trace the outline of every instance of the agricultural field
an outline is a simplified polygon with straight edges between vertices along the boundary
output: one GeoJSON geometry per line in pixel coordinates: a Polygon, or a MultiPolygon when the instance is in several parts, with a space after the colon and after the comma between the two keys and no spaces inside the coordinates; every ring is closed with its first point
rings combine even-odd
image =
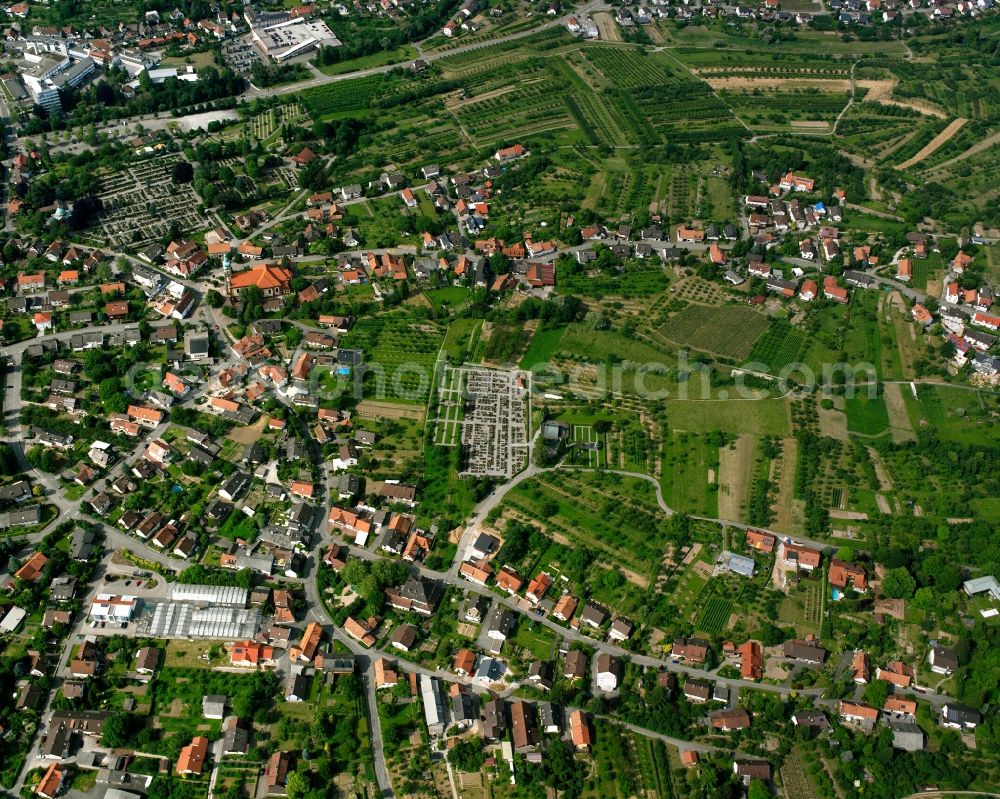
{"type": "Polygon", "coordinates": [[[730,434],[776,435],[781,436],[786,435],[790,427],[788,399],[783,398],[770,398],[761,400],[721,399],[714,400],[682,399],[666,399],[668,417],[672,430],[698,431],[702,432],[725,431],[730,434]]]}
{"type": "Polygon", "coordinates": [[[363,385],[363,398],[422,404],[426,402],[433,379],[434,364],[444,339],[444,330],[433,322],[419,321],[400,310],[376,316],[361,318],[341,340],[343,347],[361,349],[365,354],[366,373],[363,385]]]}
{"type": "Polygon", "coordinates": [[[800,749],[794,749],[784,761],[781,767],[780,772],[783,786],[787,796],[797,799],[821,799],[814,784],[806,769],[806,762],[800,749]]]}
{"type": "Polygon", "coordinates": [[[722,596],[713,595],[704,603],[695,626],[697,631],[710,635],[717,635],[721,633],[728,623],[729,617],[733,607],[733,601],[722,596]]]}
{"type": "Polygon", "coordinates": [[[597,274],[593,276],[582,271],[565,274],[560,272],[560,291],[585,297],[601,298],[607,296],[617,296],[627,299],[651,297],[664,292],[669,284],[668,277],[659,265],[650,266],[639,262],[628,264],[620,275],[597,274]]]}
{"type": "Polygon", "coordinates": [[[988,443],[995,444],[1000,441],[1000,431],[996,422],[996,415],[1000,408],[997,396],[989,393],[948,386],[917,385],[917,399],[907,386],[902,387],[902,397],[906,407],[912,429],[916,431],[931,427],[941,439],[965,444],[988,443]]]}
{"type": "Polygon", "coordinates": [[[666,323],[657,329],[658,333],[675,344],[730,359],[744,360],[749,357],[757,340],[767,331],[769,324],[766,317],[754,310],[745,306],[704,307],[691,305],[671,317],[666,323]]]}
{"type": "Polygon", "coordinates": [[[559,544],[590,549],[600,561],[621,566],[645,581],[662,556],[666,520],[656,503],[653,486],[644,480],[614,475],[603,475],[585,471],[550,473],[521,482],[507,494],[502,505],[529,520],[542,520],[543,529],[559,544]]]}
{"type": "Polygon", "coordinates": [[[765,364],[771,372],[778,373],[786,366],[796,361],[798,357],[806,338],[805,334],[794,328],[785,320],[776,320],[771,323],[766,333],[757,340],[749,356],[749,361],[765,364]]]}
{"type": "Polygon", "coordinates": [[[818,89],[803,89],[796,91],[763,91],[755,89],[748,91],[728,90],[721,92],[721,98],[743,121],[752,127],[764,127],[801,126],[822,131],[830,129],[830,124],[846,106],[849,98],[848,93],[825,91],[818,89]]]}
{"type": "Polygon", "coordinates": [[[712,441],[712,436],[700,433],[672,432],[663,444],[663,472],[661,483],[665,500],[670,507],[677,512],[711,516],[717,515],[718,501],[718,462],[719,456],[718,443],[712,441]]]}
{"type": "Polygon", "coordinates": [[[597,69],[606,81],[606,85],[628,88],[651,85],[664,85],[677,82],[683,72],[662,56],[651,56],[634,47],[596,47],[583,50],[584,59],[597,69]]]}
{"type": "Polygon", "coordinates": [[[327,119],[333,119],[368,111],[374,99],[384,95],[387,82],[385,76],[371,76],[348,81],[340,81],[305,90],[300,96],[300,100],[311,115],[327,119]]]}

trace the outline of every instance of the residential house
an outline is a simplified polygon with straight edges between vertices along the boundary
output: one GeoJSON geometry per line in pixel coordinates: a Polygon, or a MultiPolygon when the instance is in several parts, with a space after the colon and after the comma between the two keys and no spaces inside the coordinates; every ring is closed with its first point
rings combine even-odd
{"type": "Polygon", "coordinates": [[[839,713],[841,718],[846,722],[852,724],[856,724],[866,731],[870,732],[873,728],[878,718],[879,710],[863,703],[845,700],[841,700],[839,704],[839,713]]]}
{"type": "Polygon", "coordinates": [[[709,646],[708,642],[702,639],[692,638],[679,638],[674,640],[671,652],[672,657],[693,663],[702,663],[706,660],[709,650],[709,646]]]}
{"type": "Polygon", "coordinates": [[[202,736],[196,736],[189,745],[184,746],[180,751],[175,771],[182,775],[201,775],[208,755],[209,740],[202,736]]]}
{"type": "Polygon", "coordinates": [[[749,728],[751,723],[750,717],[746,710],[742,708],[735,708],[720,711],[710,714],[709,718],[712,727],[717,730],[724,732],[749,728]]]}
{"type": "Polygon", "coordinates": [[[861,564],[831,559],[828,575],[829,583],[835,588],[843,591],[849,588],[859,593],[865,592],[868,586],[866,573],[861,564]]]}
{"type": "Polygon", "coordinates": [[[571,741],[575,749],[579,751],[584,751],[589,749],[593,742],[593,738],[588,718],[586,714],[581,710],[577,709],[569,714],[568,721],[570,729],[570,735],[571,741]]]}
{"type": "Polygon", "coordinates": [[[817,639],[811,637],[804,639],[792,639],[784,642],[782,652],[784,657],[795,661],[815,665],[822,664],[828,655],[827,651],[820,646],[817,639]]]}
{"type": "Polygon", "coordinates": [[[962,731],[973,730],[981,723],[982,717],[980,713],[974,709],[957,703],[950,702],[941,707],[941,725],[962,731]]]}
{"type": "Polygon", "coordinates": [[[607,652],[602,652],[597,656],[596,673],[596,685],[597,689],[610,694],[618,689],[620,666],[618,660],[607,652]]]}
{"type": "Polygon", "coordinates": [[[939,645],[935,645],[931,649],[928,656],[929,663],[932,671],[938,674],[949,675],[958,669],[959,663],[957,654],[954,650],[943,647],[939,645]]]}

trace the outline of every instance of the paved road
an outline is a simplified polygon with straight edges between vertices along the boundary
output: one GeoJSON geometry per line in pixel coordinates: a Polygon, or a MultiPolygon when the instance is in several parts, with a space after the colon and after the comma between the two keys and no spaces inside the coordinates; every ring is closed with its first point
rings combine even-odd
{"type": "MultiPolygon", "coordinates": [[[[603,0],[592,0],[571,13],[550,21],[542,25],[502,36],[455,47],[448,50],[421,54],[421,59],[427,63],[528,37],[548,29],[565,26],[568,17],[584,15],[596,8],[603,7],[603,0]]],[[[401,68],[401,64],[391,64],[347,73],[323,76],[285,86],[263,88],[253,87],[242,95],[248,100],[264,97],[298,93],[303,90],[341,81],[385,73],[401,68]]]]}
{"type": "MultiPolygon", "coordinates": [[[[577,630],[563,626],[548,617],[526,613],[520,602],[499,594],[491,588],[480,586],[458,576],[458,568],[468,547],[488,513],[500,503],[507,492],[520,482],[548,470],[565,467],[558,466],[547,469],[532,465],[514,478],[498,488],[478,505],[469,524],[461,537],[455,560],[447,572],[430,570],[421,566],[409,565],[411,572],[462,590],[488,597],[518,613],[527,615],[530,620],[546,627],[567,641],[584,643],[601,651],[623,658],[628,658],[640,665],[684,673],[690,676],[712,679],[731,687],[746,687],[787,696],[792,691],[790,679],[779,685],[742,680],[721,678],[714,672],[678,663],[673,660],[634,653],[614,644],[597,640],[577,630]]],[[[717,518],[692,516],[692,518],[744,530],[753,529],[769,532],[780,540],[788,538],[787,534],[765,528],[717,518]]],[[[383,556],[375,552],[357,547],[349,547],[351,555],[367,560],[377,560],[383,556]]],[[[795,541],[824,550],[831,549],[830,543],[794,536],[795,541]]],[[[949,701],[949,697],[927,692],[920,696],[934,705],[940,705],[949,701]]],[[[654,480],[648,475],[616,469],[618,474],[649,480],[654,480]]],[[[806,689],[796,692],[818,698],[822,689],[806,689]]],[[[666,514],[674,513],[658,495],[658,502],[666,514]]]]}
{"type": "Polygon", "coordinates": [[[521,482],[542,473],[546,469],[531,464],[524,470],[496,489],[477,506],[472,517],[465,527],[458,544],[456,557],[446,575],[459,580],[458,574],[461,563],[467,559],[466,555],[470,546],[475,540],[481,526],[490,512],[500,503],[508,492],[521,482]]]}

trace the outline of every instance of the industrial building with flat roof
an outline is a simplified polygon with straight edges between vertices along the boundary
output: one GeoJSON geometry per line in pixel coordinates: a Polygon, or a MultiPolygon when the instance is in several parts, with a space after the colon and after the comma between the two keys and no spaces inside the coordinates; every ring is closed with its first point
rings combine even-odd
{"type": "Polygon", "coordinates": [[[234,586],[218,586],[194,584],[173,584],[171,592],[171,601],[228,607],[243,608],[247,606],[249,594],[247,589],[234,586]]]}
{"type": "Polygon", "coordinates": [[[211,638],[237,640],[254,638],[261,629],[262,618],[258,609],[247,609],[248,589],[230,586],[190,585],[176,584],[171,588],[171,599],[159,602],[147,601],[148,611],[138,623],[144,634],[157,638],[176,638],[199,639],[211,638]]]}
{"type": "Polygon", "coordinates": [[[264,55],[278,62],[282,62],[324,46],[336,47],[342,45],[333,31],[321,20],[312,20],[308,21],[291,21],[270,27],[253,27],[252,32],[253,41],[264,55]]]}
{"type": "Polygon", "coordinates": [[[208,607],[198,607],[189,603],[162,602],[153,604],[151,617],[141,625],[145,634],[155,638],[180,638],[201,639],[208,638],[231,639],[253,639],[261,628],[261,616],[258,610],[220,606],[208,607]]]}

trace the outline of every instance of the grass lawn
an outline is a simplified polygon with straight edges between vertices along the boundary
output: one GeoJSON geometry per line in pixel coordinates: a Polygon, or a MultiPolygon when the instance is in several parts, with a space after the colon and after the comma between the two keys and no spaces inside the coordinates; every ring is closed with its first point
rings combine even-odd
{"type": "Polygon", "coordinates": [[[757,435],[786,436],[790,425],[787,399],[781,398],[756,400],[666,400],[668,417],[672,429],[696,432],[708,432],[723,430],[732,434],[747,433],[757,435]]]}
{"type": "Polygon", "coordinates": [[[708,475],[709,468],[717,471],[718,450],[710,447],[704,435],[674,432],[664,443],[663,472],[661,483],[665,500],[670,507],[678,512],[712,516],[716,515],[717,507],[717,493],[709,486],[708,475]]]}
{"type": "Polygon", "coordinates": [[[565,331],[564,327],[556,327],[552,328],[541,328],[537,329],[520,363],[521,369],[529,369],[547,362],[551,360],[559,346],[560,342],[565,331]]]}
{"type": "Polygon", "coordinates": [[[199,69],[210,66],[214,66],[214,54],[210,51],[204,51],[180,57],[169,57],[164,59],[159,65],[164,68],[173,67],[181,69],[189,65],[199,69]]]}
{"type": "Polygon", "coordinates": [[[884,397],[880,396],[873,399],[869,398],[866,391],[860,389],[853,398],[845,399],[845,410],[848,421],[848,431],[870,436],[876,436],[881,434],[889,428],[889,419],[884,397]]]}
{"type": "Polygon", "coordinates": [[[450,310],[464,304],[468,299],[470,295],[470,290],[463,286],[449,286],[444,288],[433,289],[426,292],[428,299],[435,305],[440,305],[445,307],[450,310]]]}
{"type": "Polygon", "coordinates": [[[545,660],[551,659],[554,634],[546,627],[527,620],[522,620],[518,627],[514,639],[515,645],[522,647],[536,659],[545,660]]]}
{"type": "Polygon", "coordinates": [[[466,359],[467,354],[472,348],[473,341],[482,325],[482,321],[468,318],[455,320],[448,329],[443,346],[444,351],[452,361],[461,361],[466,359]]]}
{"type": "Polygon", "coordinates": [[[343,74],[380,66],[395,64],[415,59],[418,55],[416,49],[411,46],[407,45],[391,50],[383,51],[334,64],[319,66],[319,70],[327,75],[343,74]]]}
{"type": "Polygon", "coordinates": [[[805,581],[800,583],[801,589],[792,589],[779,605],[778,618],[780,623],[792,626],[797,630],[808,632],[818,633],[820,624],[820,612],[823,586],[821,582],[817,581],[805,581]]]}

